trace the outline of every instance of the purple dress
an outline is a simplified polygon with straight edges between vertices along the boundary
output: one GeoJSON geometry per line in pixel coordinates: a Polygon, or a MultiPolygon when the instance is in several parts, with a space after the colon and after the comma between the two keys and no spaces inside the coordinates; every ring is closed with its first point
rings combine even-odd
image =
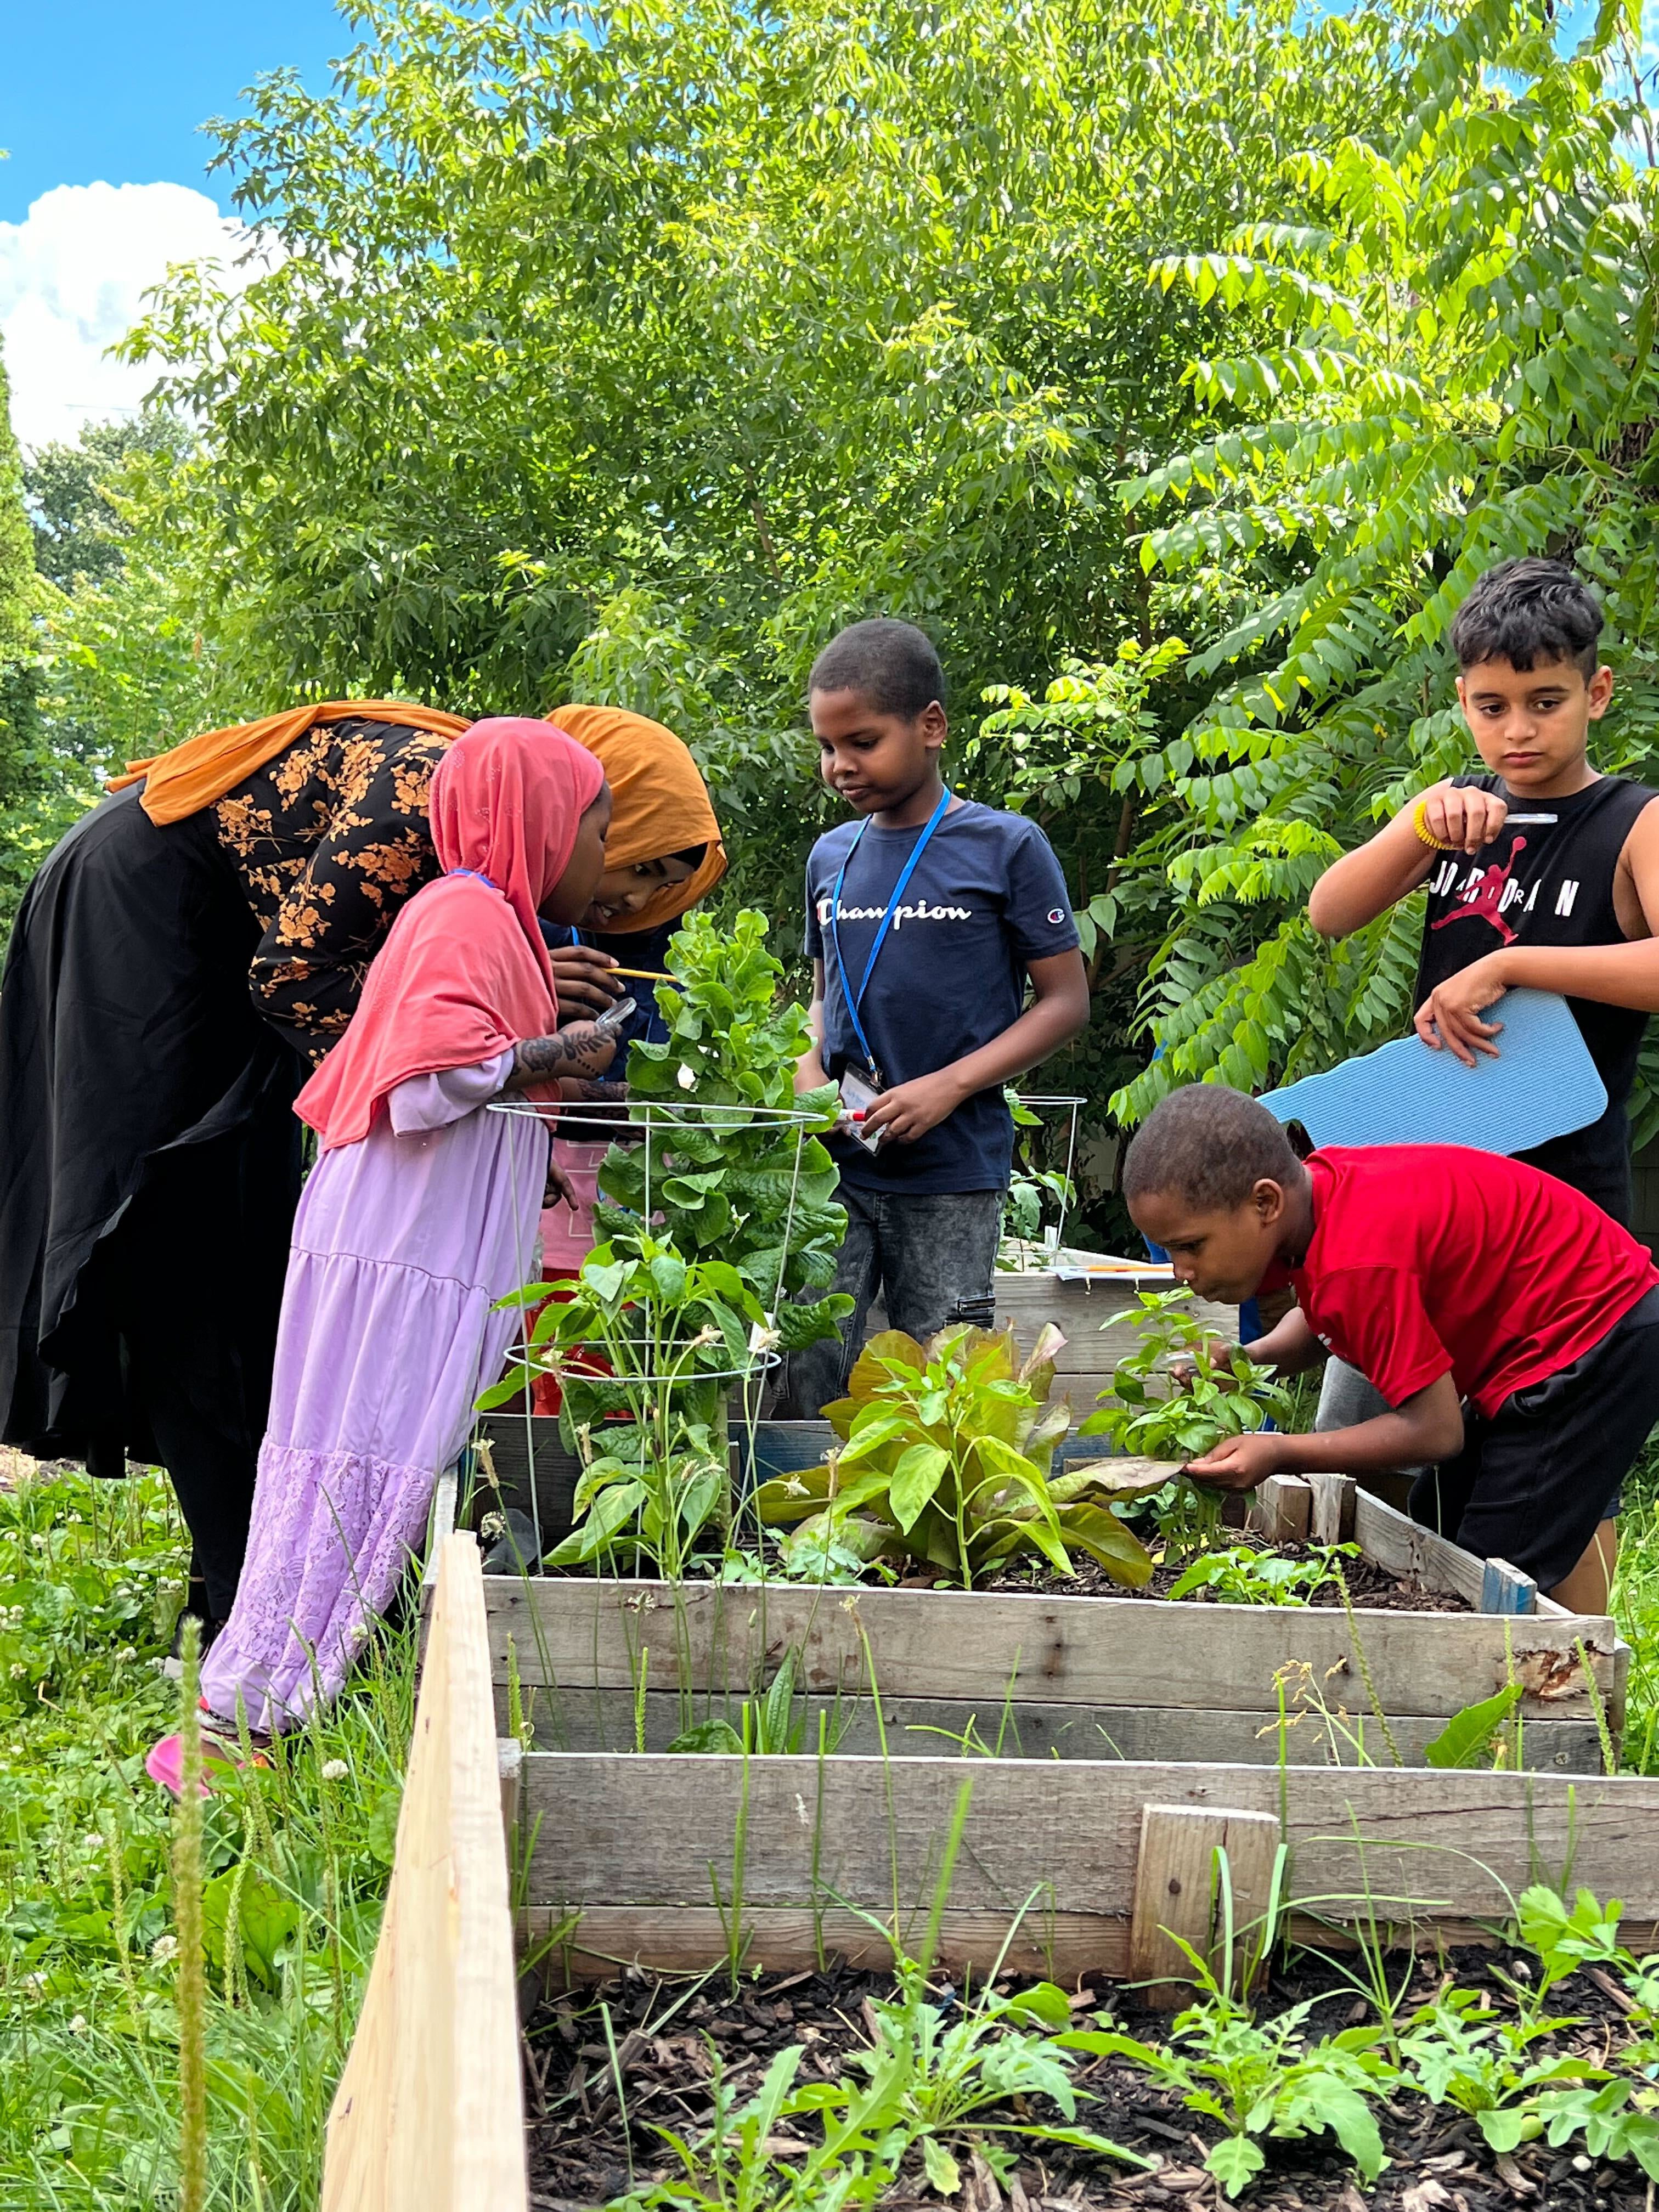
{"type": "Polygon", "coordinates": [[[396,1088],[363,1140],[325,1152],[307,1182],[296,1217],[282,1310],[269,1422],[261,1448],[247,1553],[233,1612],[202,1665],[203,1696],[215,1715],[234,1723],[240,1692],[252,1729],[276,1733],[337,1693],[356,1652],[422,1542],[435,1480],[464,1448],[478,1392],[498,1376],[520,1316],[492,1311],[493,1303],[533,1276],[548,1152],[548,1132],[532,1117],[484,1110],[512,1066],[509,1051],[477,1066],[411,1079],[396,1088]]]}

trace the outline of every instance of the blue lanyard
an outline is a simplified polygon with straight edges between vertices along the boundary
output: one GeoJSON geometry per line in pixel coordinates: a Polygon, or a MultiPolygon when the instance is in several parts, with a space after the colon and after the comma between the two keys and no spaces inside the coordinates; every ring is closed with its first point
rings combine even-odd
{"type": "Polygon", "coordinates": [[[448,876],[471,878],[483,882],[489,888],[501,896],[501,887],[482,872],[466,868],[456,868],[446,872],[448,876]]]}
{"type": "Polygon", "coordinates": [[[896,910],[927,844],[951,803],[952,793],[947,786],[900,873],[882,913],[856,995],[850,989],[839,940],[838,921],[842,892],[848,866],[868,826],[869,817],[861,823],[838,872],[832,895],[830,923],[830,937],[848,1011],[866,1063],[879,1084],[879,1072],[860,1018],[860,1008],[896,910]]]}

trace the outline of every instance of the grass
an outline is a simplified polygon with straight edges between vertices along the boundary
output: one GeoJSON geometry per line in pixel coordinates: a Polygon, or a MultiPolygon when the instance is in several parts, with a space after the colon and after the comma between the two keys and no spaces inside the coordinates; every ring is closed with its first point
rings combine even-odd
{"type": "Polygon", "coordinates": [[[1648,1443],[1624,1486],[1624,1509],[1620,1518],[1620,1555],[1612,1607],[1622,1634],[1632,1649],[1620,1771],[1659,1774],[1659,1432],[1648,1443]]]}
{"type": "Polygon", "coordinates": [[[412,1632],[387,1633],[335,1710],[279,1747],[268,1770],[228,1781],[201,1808],[201,1948],[181,1946],[173,1870],[177,1810],[142,1771],[149,1745],[179,1723],[179,1690],[161,1671],[185,1580],[185,1547],[167,1483],[155,1474],[103,1486],[77,1473],[39,1478],[0,1493],[0,1871],[6,1917],[0,1952],[0,2212],[27,2206],[138,2212],[201,2202],[220,2212],[310,2212],[319,2196],[325,2121],[372,1956],[392,1850],[412,1703],[412,1632]],[[205,2015],[206,2195],[180,2189],[180,2004],[188,2024],[198,1985],[205,2015]]]}

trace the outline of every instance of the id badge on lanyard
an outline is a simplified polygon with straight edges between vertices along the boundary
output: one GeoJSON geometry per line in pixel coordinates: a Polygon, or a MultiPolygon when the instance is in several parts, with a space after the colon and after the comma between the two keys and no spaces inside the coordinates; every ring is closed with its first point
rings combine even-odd
{"type": "Polygon", "coordinates": [[[951,803],[952,793],[947,786],[904,866],[882,912],[856,994],[851,988],[839,941],[838,921],[842,895],[848,866],[860,845],[869,818],[861,823],[836,876],[830,902],[830,934],[846,1006],[864,1060],[870,1088],[878,1094],[885,1087],[885,1079],[875,1058],[860,1020],[860,1008],[895,912],[926,848],[951,803]]]}

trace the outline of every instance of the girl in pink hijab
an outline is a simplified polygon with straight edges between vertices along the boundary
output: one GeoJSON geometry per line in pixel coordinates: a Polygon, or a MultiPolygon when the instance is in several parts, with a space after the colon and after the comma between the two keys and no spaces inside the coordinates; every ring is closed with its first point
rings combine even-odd
{"type": "MultiPolygon", "coordinates": [[[[408,902],[375,960],[350,1027],[300,1096],[295,1110],[318,1132],[322,1152],[300,1202],[286,1282],[269,1423],[261,1449],[248,1553],[233,1612],[203,1664],[204,1705],[229,1730],[241,1700],[251,1730],[273,1734],[337,1692],[355,1654],[420,1543],[437,1476],[462,1450],[477,1392],[499,1373],[515,1322],[494,1304],[536,1272],[538,1223],[549,1170],[549,1132],[536,1118],[485,1111],[490,1100],[602,1073],[616,1048],[588,1023],[557,1029],[553,975],[537,918],[573,921],[587,908],[603,868],[611,796],[595,757],[552,726],[525,719],[478,722],[454,742],[433,777],[429,814],[444,875],[408,902]]],[[[150,1772],[176,1786],[177,1737],[150,1753],[150,1772]]]]}

